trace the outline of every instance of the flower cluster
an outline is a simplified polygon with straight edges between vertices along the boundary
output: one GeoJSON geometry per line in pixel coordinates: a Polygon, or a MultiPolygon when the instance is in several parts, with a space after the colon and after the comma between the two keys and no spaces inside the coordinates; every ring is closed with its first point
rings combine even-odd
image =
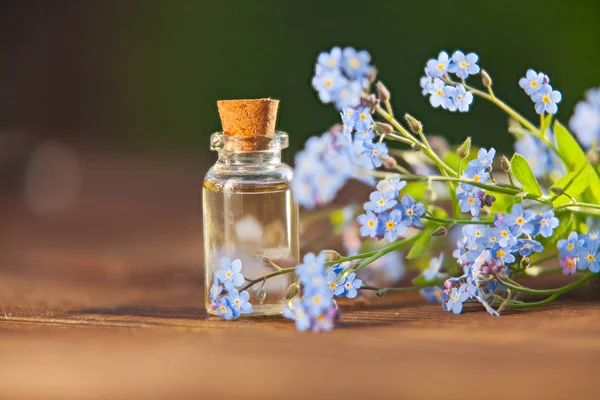
{"type": "Polygon", "coordinates": [[[452,279],[446,282],[446,290],[447,300],[453,298],[451,307],[446,303],[446,309],[454,311],[456,306],[460,313],[455,297],[462,286],[466,285],[461,293],[468,293],[472,297],[464,298],[462,302],[474,298],[487,307],[489,303],[486,299],[489,289],[495,289],[493,279],[489,278],[490,274],[509,273],[507,266],[515,263],[520,258],[528,257],[532,254],[542,252],[544,247],[535,237],[540,235],[545,238],[551,237],[559,222],[551,210],[537,215],[533,210],[527,210],[520,204],[514,204],[510,214],[496,214],[493,226],[479,225],[468,225],[463,228],[463,236],[459,241],[453,254],[464,271],[464,275],[460,278],[458,288],[456,281],[452,279]],[[474,285],[477,291],[473,292],[473,288],[467,285],[474,285]],[[457,288],[456,292],[451,288],[457,288]]]}
{"type": "Polygon", "coordinates": [[[470,53],[466,55],[461,51],[457,50],[449,57],[448,53],[444,51],[440,52],[437,59],[430,59],[427,63],[425,69],[425,75],[420,80],[423,96],[430,96],[429,100],[432,106],[436,108],[441,107],[450,111],[468,112],[474,96],[461,84],[455,84],[448,79],[448,73],[454,74],[459,78],[464,80],[470,75],[474,75],[480,73],[480,68],[477,64],[478,59],[478,55],[474,53],[470,53]]]}
{"type": "Polygon", "coordinates": [[[369,84],[369,77],[372,72],[372,68],[370,64],[371,58],[370,54],[366,51],[357,51],[353,48],[349,47],[342,49],[338,47],[334,47],[329,53],[325,52],[319,54],[315,70],[315,74],[312,79],[312,86],[318,92],[320,100],[324,103],[334,103],[337,109],[341,110],[346,107],[357,107],[361,101],[361,93],[369,84]]]}
{"type": "Polygon", "coordinates": [[[239,318],[241,314],[249,314],[253,312],[253,307],[249,300],[249,293],[246,291],[239,292],[236,288],[244,284],[244,278],[241,273],[242,267],[242,262],[238,259],[231,261],[224,256],[220,261],[220,268],[215,272],[213,284],[210,289],[211,307],[222,317],[227,320],[235,319],[239,318]]]}
{"type": "Polygon", "coordinates": [[[600,273],[600,255],[599,251],[600,235],[600,231],[591,231],[585,234],[579,234],[576,232],[571,232],[567,239],[563,239],[558,241],[557,245],[559,252],[560,265],[565,275],[574,274],[577,269],[582,270],[588,270],[594,273],[600,273]]]}
{"type": "Polygon", "coordinates": [[[347,268],[347,264],[338,264],[329,267],[325,267],[326,257],[322,252],[318,256],[310,252],[304,256],[303,263],[297,266],[296,273],[299,278],[302,289],[302,298],[292,300],[284,310],[284,316],[295,321],[298,330],[303,331],[310,329],[316,332],[332,330],[335,319],[338,317],[338,311],[333,296],[355,298],[363,283],[353,272],[345,276],[341,273],[347,268]]]}
{"type": "Polygon", "coordinates": [[[559,110],[557,105],[562,99],[562,95],[560,91],[554,90],[550,84],[549,85],[550,80],[548,76],[541,72],[539,73],[532,69],[529,69],[524,77],[519,80],[519,85],[531,99],[535,104],[535,109],[538,114],[542,114],[546,113],[550,114],[554,114],[559,110]]]}
{"type": "Polygon", "coordinates": [[[361,171],[379,168],[387,157],[388,151],[386,143],[374,142],[373,120],[369,107],[360,107],[356,109],[346,107],[341,115],[344,124],[342,128],[336,126],[319,137],[313,137],[306,142],[305,149],[296,155],[295,164],[295,175],[291,185],[296,201],[307,209],[330,202],[344,185],[350,177],[357,179],[374,186],[374,179],[361,171]]]}
{"type": "Polygon", "coordinates": [[[390,242],[395,241],[400,235],[404,234],[409,227],[422,228],[423,224],[421,217],[425,214],[425,209],[424,205],[415,201],[410,195],[404,195],[400,201],[400,190],[407,184],[396,177],[388,179],[382,180],[377,184],[376,191],[372,192],[370,196],[370,201],[364,204],[365,214],[360,215],[357,220],[361,227],[360,232],[362,236],[368,236],[374,238],[384,238],[390,242]]]}
{"type": "MultiPolygon", "coordinates": [[[[515,150],[526,158],[533,173],[536,178],[549,177],[555,181],[565,173],[564,165],[558,155],[542,140],[530,135],[525,135],[515,141],[515,150]]],[[[545,132],[545,137],[556,146],[555,136],[550,128],[545,132]]]]}
{"type": "Polygon", "coordinates": [[[595,146],[600,147],[600,88],[594,88],[587,91],[585,100],[578,103],[575,108],[574,113],[569,123],[570,128],[577,136],[581,144],[587,149],[595,146]]]}
{"type": "MultiPolygon", "coordinates": [[[[477,186],[467,183],[461,183],[456,191],[456,196],[459,201],[459,206],[462,212],[469,213],[475,217],[479,215],[482,208],[486,206],[490,207],[495,200],[494,196],[487,194],[477,186]]],[[[492,148],[488,151],[483,148],[479,150],[477,159],[470,160],[467,167],[463,173],[463,177],[473,180],[475,182],[483,184],[490,178],[490,174],[496,150],[492,148]]]]}

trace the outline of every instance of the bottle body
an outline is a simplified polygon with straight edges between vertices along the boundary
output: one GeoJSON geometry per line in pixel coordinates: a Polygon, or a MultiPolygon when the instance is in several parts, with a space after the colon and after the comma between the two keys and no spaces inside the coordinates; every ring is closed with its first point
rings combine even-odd
{"type": "MultiPolygon", "coordinates": [[[[292,169],[279,161],[280,149],[260,152],[220,152],[218,161],[207,173],[203,186],[203,219],[205,266],[205,307],[210,314],[217,314],[215,304],[210,292],[222,258],[242,260],[242,274],[246,281],[235,289],[241,290],[252,281],[277,270],[263,261],[257,255],[266,257],[281,268],[290,268],[297,264],[299,255],[298,230],[298,209],[293,199],[289,186],[292,176],[292,169]]],[[[294,278],[291,274],[283,274],[256,283],[247,289],[253,309],[249,315],[273,315],[282,313],[285,293],[294,278]]]]}

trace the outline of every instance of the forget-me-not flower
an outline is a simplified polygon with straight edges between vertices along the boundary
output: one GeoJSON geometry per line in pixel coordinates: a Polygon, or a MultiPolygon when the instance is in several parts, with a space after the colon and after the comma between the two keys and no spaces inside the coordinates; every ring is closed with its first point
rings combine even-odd
{"type": "Polygon", "coordinates": [[[600,146],[600,88],[593,88],[586,92],[585,100],[578,103],[575,108],[573,115],[569,122],[569,126],[584,147],[588,150],[593,145],[600,146]]]}
{"type": "Polygon", "coordinates": [[[366,50],[356,51],[354,48],[348,47],[343,50],[342,68],[348,77],[355,79],[359,79],[368,75],[371,71],[371,64],[370,66],[371,56],[366,50]]]}
{"type": "Polygon", "coordinates": [[[579,255],[579,260],[578,269],[583,270],[587,269],[591,272],[596,273],[600,272],[600,255],[598,251],[599,247],[598,243],[587,243],[586,246],[581,249],[579,255]]]}
{"type": "Polygon", "coordinates": [[[474,53],[470,53],[465,55],[462,51],[458,50],[453,53],[452,57],[452,61],[448,67],[448,71],[455,74],[462,79],[466,79],[470,75],[474,75],[480,72],[480,68],[477,64],[478,59],[478,55],[474,53]]]}
{"type": "Polygon", "coordinates": [[[528,69],[525,76],[519,80],[519,86],[525,91],[527,95],[531,95],[539,91],[542,87],[544,85],[549,83],[549,77],[543,73],[538,73],[532,69],[528,69]]]}
{"type": "Polygon", "coordinates": [[[372,238],[376,237],[378,235],[379,223],[379,218],[371,211],[367,211],[366,214],[361,214],[363,215],[358,216],[357,221],[361,225],[360,232],[361,236],[368,236],[372,238]]]}
{"type": "Polygon", "coordinates": [[[451,111],[468,112],[470,106],[473,101],[473,97],[472,93],[468,92],[462,84],[459,84],[455,87],[447,86],[444,90],[444,94],[449,100],[447,103],[447,108],[451,111]]]}
{"type": "Polygon", "coordinates": [[[298,299],[294,299],[291,303],[291,306],[287,306],[284,308],[283,315],[286,318],[294,320],[299,331],[304,331],[310,328],[311,323],[311,319],[306,310],[302,301],[298,299]]]}
{"type": "Polygon", "coordinates": [[[531,222],[535,216],[535,212],[531,210],[525,210],[521,204],[517,203],[518,204],[514,204],[511,210],[511,214],[504,215],[503,219],[503,223],[510,228],[513,235],[517,237],[523,233],[528,234],[533,234],[534,226],[531,222]]]}
{"type": "Polygon", "coordinates": [[[450,60],[448,55],[445,51],[441,51],[437,59],[430,59],[426,64],[426,75],[434,78],[438,78],[442,76],[447,72],[450,60]]]}
{"type": "Polygon", "coordinates": [[[490,148],[489,151],[483,148],[481,148],[478,153],[477,159],[470,160],[468,164],[471,167],[481,168],[486,169],[491,168],[496,152],[495,148],[490,148]]]}
{"type": "Polygon", "coordinates": [[[418,203],[409,195],[405,195],[401,201],[401,206],[399,208],[407,225],[411,225],[417,228],[423,228],[423,223],[421,219],[425,212],[425,208],[422,203],[418,203]]]}
{"type": "Polygon", "coordinates": [[[463,303],[470,298],[470,294],[466,291],[467,285],[463,284],[458,288],[454,287],[449,295],[447,300],[446,307],[447,311],[451,311],[455,314],[461,314],[463,307],[463,303]]]}
{"type": "Polygon", "coordinates": [[[237,318],[241,314],[249,314],[252,312],[253,308],[252,304],[249,301],[249,293],[245,290],[240,293],[237,289],[233,289],[228,291],[228,298],[229,304],[232,309],[234,317],[237,318]]]}
{"type": "Polygon", "coordinates": [[[343,291],[341,294],[335,293],[337,297],[338,296],[345,296],[350,299],[357,297],[357,290],[361,288],[363,284],[362,280],[358,279],[355,272],[353,272],[346,277],[342,285],[343,291]]]}
{"type": "Polygon", "coordinates": [[[228,297],[223,297],[217,301],[216,308],[218,315],[222,317],[227,320],[230,320],[234,318],[234,312],[229,301],[228,297]]]}
{"type": "Polygon", "coordinates": [[[430,95],[429,100],[431,105],[435,108],[441,107],[445,109],[448,108],[448,103],[452,101],[449,96],[449,93],[445,90],[447,86],[441,79],[435,78],[433,83],[430,88],[430,95]]]}
{"type": "Polygon", "coordinates": [[[383,232],[384,238],[389,242],[393,242],[397,239],[399,235],[403,234],[407,229],[407,224],[403,220],[403,216],[401,211],[397,210],[393,210],[393,211],[380,214],[380,228],[383,232]]]}
{"type": "Polygon", "coordinates": [[[232,290],[236,287],[241,286],[244,282],[244,277],[240,272],[242,268],[242,264],[241,260],[237,259],[230,261],[228,258],[224,257],[220,261],[220,268],[215,273],[215,277],[218,283],[222,283],[228,291],[232,290]]]}
{"type": "Polygon", "coordinates": [[[560,221],[554,216],[554,212],[551,210],[549,210],[540,215],[533,220],[534,224],[534,230],[533,234],[540,233],[543,237],[548,238],[552,236],[554,229],[558,227],[560,221]]]}
{"type": "Polygon", "coordinates": [[[565,256],[575,257],[579,255],[580,252],[584,245],[584,240],[580,238],[577,232],[574,231],[570,233],[567,239],[562,239],[557,242],[557,247],[559,251],[561,259],[565,256]]]}
{"type": "Polygon", "coordinates": [[[535,109],[538,114],[544,114],[545,111],[550,114],[554,114],[559,110],[557,105],[562,99],[562,95],[560,91],[554,90],[551,85],[545,85],[538,91],[531,95],[531,99],[535,104],[535,109]]]}
{"type": "Polygon", "coordinates": [[[443,264],[444,254],[442,253],[437,257],[432,257],[429,263],[429,267],[422,272],[422,276],[428,281],[432,281],[440,276],[440,270],[443,264]]]}
{"type": "Polygon", "coordinates": [[[375,191],[370,194],[370,201],[364,204],[364,209],[368,211],[373,211],[379,213],[386,211],[394,207],[397,203],[396,197],[393,191],[379,192],[381,191],[375,191]]]}
{"type": "Polygon", "coordinates": [[[529,256],[534,252],[541,252],[545,249],[540,242],[534,240],[526,239],[517,239],[517,246],[519,250],[519,254],[524,257],[529,256]]]}

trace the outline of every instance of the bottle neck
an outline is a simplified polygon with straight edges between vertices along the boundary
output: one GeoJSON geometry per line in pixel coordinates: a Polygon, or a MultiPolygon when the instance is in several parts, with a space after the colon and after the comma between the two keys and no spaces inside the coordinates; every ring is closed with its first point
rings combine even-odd
{"type": "Polygon", "coordinates": [[[281,150],[272,150],[270,151],[246,152],[241,152],[219,151],[217,163],[230,166],[253,166],[264,167],[273,166],[281,164],[281,150]]]}

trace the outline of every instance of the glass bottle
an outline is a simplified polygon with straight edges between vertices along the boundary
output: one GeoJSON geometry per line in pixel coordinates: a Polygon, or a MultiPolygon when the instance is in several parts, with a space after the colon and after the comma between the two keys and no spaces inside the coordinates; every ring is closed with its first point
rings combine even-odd
{"type": "MultiPolygon", "coordinates": [[[[227,135],[219,132],[211,135],[211,149],[218,151],[218,160],[205,176],[203,187],[203,210],[205,269],[205,305],[209,314],[216,314],[216,308],[211,303],[210,290],[222,256],[231,260],[240,259],[243,265],[241,273],[247,281],[237,289],[242,290],[250,279],[256,279],[277,270],[256,256],[263,255],[283,269],[297,265],[299,254],[298,231],[298,209],[293,199],[289,186],[292,176],[292,169],[281,161],[281,151],[289,146],[287,133],[279,132],[269,135],[254,135],[251,140],[252,145],[248,147],[248,138],[227,135]]],[[[282,313],[285,293],[293,278],[293,274],[284,274],[257,283],[247,289],[254,310],[248,315],[273,315],[282,313]]]]}

